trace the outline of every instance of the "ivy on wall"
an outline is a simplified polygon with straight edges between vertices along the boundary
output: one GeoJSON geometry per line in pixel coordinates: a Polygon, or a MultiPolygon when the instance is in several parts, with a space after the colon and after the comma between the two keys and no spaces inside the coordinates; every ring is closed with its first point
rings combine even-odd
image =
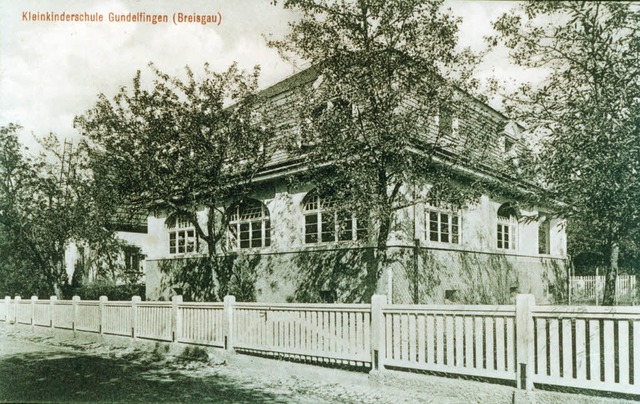
{"type": "Polygon", "coordinates": [[[234,295],[238,301],[256,301],[255,285],[257,278],[257,269],[261,260],[261,255],[246,255],[230,254],[214,258],[206,257],[163,260],[159,262],[159,268],[162,275],[160,288],[164,291],[170,290],[174,294],[181,294],[186,301],[221,301],[225,295],[234,295]],[[214,264],[218,268],[213,268],[214,264]]]}

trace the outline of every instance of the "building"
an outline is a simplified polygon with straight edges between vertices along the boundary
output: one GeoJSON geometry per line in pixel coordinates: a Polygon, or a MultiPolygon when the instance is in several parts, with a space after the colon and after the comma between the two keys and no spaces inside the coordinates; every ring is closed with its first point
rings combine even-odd
{"type": "MultiPolygon", "coordinates": [[[[312,301],[366,302],[376,290],[386,290],[394,303],[509,303],[516,293],[533,293],[539,303],[562,299],[565,288],[566,235],[564,222],[547,214],[544,206],[529,206],[511,193],[497,189],[484,193],[474,204],[455,210],[418,203],[399,212],[389,245],[389,266],[380,279],[371,264],[374,247],[366,242],[367,222],[349,213],[327,210],[332,203],[330,196],[318,194],[311,185],[291,185],[286,179],[304,170],[300,157],[278,149],[255,181],[254,191],[249,200],[230,202],[228,209],[229,223],[228,240],[236,282],[249,289],[245,298],[271,302],[312,301]]],[[[468,97],[469,113],[466,119],[440,116],[425,125],[425,134],[446,126],[447,135],[454,138],[457,132],[467,129],[482,140],[485,164],[471,167],[460,165],[459,170],[469,176],[509,180],[495,165],[514,169],[522,143],[520,127],[478,100],[468,97]]],[[[172,283],[170,274],[207,253],[195,230],[189,223],[178,220],[173,229],[165,226],[166,213],[157,212],[148,218],[148,233],[144,240],[146,293],[148,299],[164,299],[182,291],[182,287],[172,283]]],[[[295,118],[289,112],[298,99],[300,87],[314,85],[319,75],[315,69],[308,69],[262,91],[268,101],[265,110],[277,116],[283,131],[296,125],[295,118]]],[[[444,147],[441,159],[450,158],[455,152],[444,147]]],[[[522,183],[519,187],[524,194],[535,186],[522,183]]],[[[199,212],[199,218],[204,222],[205,212],[199,212]]],[[[421,192],[426,192],[430,185],[425,183],[421,192]]]]}
{"type": "MultiPolygon", "coordinates": [[[[113,239],[102,244],[102,251],[96,246],[91,247],[85,240],[73,240],[66,247],[64,260],[68,279],[86,285],[98,282],[114,285],[120,285],[124,283],[137,283],[143,281],[144,269],[144,262],[153,247],[152,235],[148,232],[147,217],[138,215],[133,216],[119,212],[110,222],[109,228],[115,233],[113,239]]],[[[77,287],[81,285],[71,285],[77,287]]]]}

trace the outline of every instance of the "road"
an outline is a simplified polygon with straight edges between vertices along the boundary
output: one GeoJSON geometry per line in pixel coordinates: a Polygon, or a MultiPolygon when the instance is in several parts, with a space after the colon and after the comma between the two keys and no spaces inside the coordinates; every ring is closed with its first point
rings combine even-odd
{"type": "Polygon", "coordinates": [[[130,357],[105,357],[75,352],[69,349],[48,346],[27,341],[20,341],[2,338],[0,344],[0,400],[9,402],[42,401],[67,402],[75,401],[142,402],[178,401],[183,402],[270,402],[311,401],[302,396],[277,394],[250,388],[246,388],[220,374],[213,374],[208,376],[192,375],[179,371],[175,366],[165,367],[142,361],[132,361],[130,357]]]}
{"type": "Polygon", "coordinates": [[[0,402],[205,402],[228,403],[246,402],[275,403],[377,403],[424,402],[426,397],[417,397],[400,389],[388,388],[380,389],[369,385],[366,374],[342,371],[258,358],[245,360],[240,363],[227,363],[218,356],[199,348],[191,347],[177,356],[166,353],[167,344],[147,344],[127,342],[119,346],[106,343],[94,335],[89,338],[82,334],[40,332],[27,326],[13,326],[0,323],[0,402]]]}

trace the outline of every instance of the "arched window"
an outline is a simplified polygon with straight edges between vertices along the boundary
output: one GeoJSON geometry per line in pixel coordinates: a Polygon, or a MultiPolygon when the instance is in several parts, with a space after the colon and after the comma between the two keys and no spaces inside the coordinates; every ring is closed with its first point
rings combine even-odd
{"type": "Polygon", "coordinates": [[[265,247],[270,246],[270,232],[271,228],[270,223],[269,212],[266,206],[258,200],[249,199],[233,205],[228,210],[229,224],[229,239],[231,247],[243,249],[248,248],[265,247]]]}
{"type": "Polygon", "coordinates": [[[364,240],[367,236],[367,221],[363,218],[358,219],[354,213],[340,208],[336,206],[335,200],[329,197],[323,197],[312,191],[305,198],[303,202],[304,215],[305,219],[305,243],[311,243],[364,240]]]}
{"type": "Polygon", "coordinates": [[[509,203],[504,203],[499,208],[497,212],[497,248],[507,250],[517,250],[517,235],[519,211],[516,207],[509,203]]]}

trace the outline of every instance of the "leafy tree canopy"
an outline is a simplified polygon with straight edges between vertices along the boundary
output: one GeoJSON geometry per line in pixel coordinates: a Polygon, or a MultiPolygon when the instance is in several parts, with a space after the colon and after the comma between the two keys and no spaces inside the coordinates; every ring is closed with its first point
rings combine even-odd
{"type": "Polygon", "coordinates": [[[178,219],[185,220],[194,225],[199,238],[205,242],[212,261],[214,276],[210,273],[196,274],[203,299],[217,298],[212,281],[221,282],[224,277],[218,270],[222,270],[213,257],[225,252],[226,216],[225,206],[246,195],[254,176],[267,161],[270,148],[264,146],[271,136],[269,120],[261,114],[259,97],[256,92],[259,68],[248,74],[233,65],[223,72],[214,72],[205,64],[203,76],[198,78],[190,68],[186,67],[186,79],[171,77],[150,64],[154,77],[151,88],[144,88],[140,71],[135,77],[130,87],[123,87],[112,100],[102,94],[93,108],[76,118],[75,124],[90,141],[91,151],[91,164],[98,187],[106,198],[118,201],[117,205],[138,212],[164,212],[168,214],[167,226],[174,226],[178,219]],[[196,213],[207,207],[206,223],[199,222],[196,213]]]}
{"type": "MultiPolygon", "coordinates": [[[[597,244],[606,244],[611,264],[606,290],[612,290],[620,245],[628,242],[640,224],[640,136],[638,124],[640,113],[640,34],[640,7],[632,2],[569,1],[565,2],[527,2],[521,7],[501,17],[493,23],[499,34],[493,41],[510,47],[512,60],[523,67],[545,70],[548,74],[539,85],[526,84],[506,99],[510,111],[529,126],[529,130],[541,134],[543,146],[539,166],[551,196],[565,203],[557,209],[559,214],[583,223],[577,227],[591,233],[597,244]]],[[[612,293],[605,294],[605,301],[612,302],[612,293]]]]}
{"type": "Polygon", "coordinates": [[[91,177],[87,169],[86,147],[63,147],[55,135],[51,134],[42,140],[43,152],[34,158],[24,153],[17,138],[18,126],[10,124],[0,128],[0,248],[2,256],[0,286],[7,294],[36,295],[47,296],[53,294],[60,295],[68,282],[64,261],[65,249],[71,240],[84,239],[91,243],[98,243],[110,238],[111,232],[106,229],[100,215],[96,215],[91,190],[91,177]]]}
{"type": "Polygon", "coordinates": [[[470,73],[477,56],[457,49],[459,19],[443,8],[443,1],[370,0],[346,1],[312,0],[284,0],[284,6],[299,11],[303,17],[292,24],[288,36],[270,43],[286,57],[304,59],[319,71],[317,80],[309,86],[297,111],[301,124],[294,143],[304,151],[311,170],[305,181],[310,180],[330,189],[341,202],[372,216],[378,230],[374,237],[378,250],[379,262],[383,262],[392,224],[397,211],[422,199],[435,203],[444,202],[461,205],[478,196],[475,176],[461,178],[460,165],[470,166],[484,160],[487,143],[479,134],[499,132],[489,113],[475,115],[475,126],[464,124],[471,116],[471,108],[464,107],[472,98],[461,90],[473,91],[476,85],[470,73]],[[413,184],[422,192],[425,181],[433,186],[428,195],[414,195],[413,184]]]}

